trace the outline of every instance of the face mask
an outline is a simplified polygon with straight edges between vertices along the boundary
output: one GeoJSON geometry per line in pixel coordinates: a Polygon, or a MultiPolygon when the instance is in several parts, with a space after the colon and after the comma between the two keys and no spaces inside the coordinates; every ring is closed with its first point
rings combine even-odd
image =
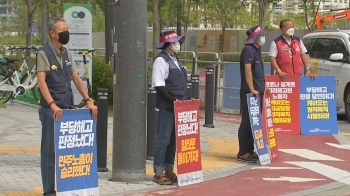
{"type": "Polygon", "coordinates": [[[291,28],[287,30],[286,33],[287,35],[292,36],[294,35],[294,28],[291,28]]]}
{"type": "Polygon", "coordinates": [[[69,42],[69,40],[70,36],[69,31],[65,31],[58,33],[59,37],[58,41],[62,44],[65,45],[69,42]]]}
{"type": "Polygon", "coordinates": [[[175,43],[171,43],[170,49],[175,53],[178,53],[180,51],[181,47],[179,42],[173,42],[175,43]]]}
{"type": "Polygon", "coordinates": [[[264,45],[266,40],[265,41],[265,37],[260,37],[260,46],[264,45]]]}

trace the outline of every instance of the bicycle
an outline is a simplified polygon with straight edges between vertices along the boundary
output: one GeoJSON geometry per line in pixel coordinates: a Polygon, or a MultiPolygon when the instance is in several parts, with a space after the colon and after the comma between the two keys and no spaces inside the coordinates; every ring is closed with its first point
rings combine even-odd
{"type": "MultiPolygon", "coordinates": [[[[11,98],[11,101],[18,96],[23,96],[27,90],[32,89],[37,86],[36,67],[37,66],[33,66],[30,70],[28,66],[27,60],[24,53],[29,50],[37,52],[40,48],[35,46],[23,47],[5,47],[6,50],[18,50],[22,52],[23,63],[17,70],[15,67],[13,72],[9,66],[19,61],[18,59],[4,58],[4,60],[0,62],[0,65],[8,67],[5,69],[0,69],[0,92],[2,93],[1,100],[2,103],[7,103],[11,98]],[[22,74],[26,71],[26,72],[23,76],[22,74]]],[[[37,93],[33,91],[34,96],[37,101],[39,97],[37,93]]]]}
{"type": "MultiPolygon", "coordinates": [[[[96,51],[93,49],[91,50],[85,49],[80,52],[77,53],[83,56],[83,59],[85,76],[87,83],[87,89],[88,95],[91,99],[92,93],[92,88],[90,83],[88,67],[86,57],[87,55],[92,61],[92,58],[90,54],[88,53],[92,53],[96,51]]],[[[80,108],[84,107],[86,104],[84,99],[77,105],[73,105],[73,107],[80,108]]],[[[92,98],[92,102],[95,103],[95,102],[92,98]]]]}

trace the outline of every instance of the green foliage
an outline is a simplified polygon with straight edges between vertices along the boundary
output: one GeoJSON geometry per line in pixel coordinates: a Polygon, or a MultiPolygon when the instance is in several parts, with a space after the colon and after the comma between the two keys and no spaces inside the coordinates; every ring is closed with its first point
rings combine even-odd
{"type": "Polygon", "coordinates": [[[114,105],[113,104],[113,74],[108,64],[105,63],[104,59],[95,56],[93,57],[92,74],[93,74],[92,79],[92,90],[93,94],[92,96],[94,100],[97,100],[97,90],[100,88],[104,88],[108,89],[108,101],[110,106],[114,105]]]}

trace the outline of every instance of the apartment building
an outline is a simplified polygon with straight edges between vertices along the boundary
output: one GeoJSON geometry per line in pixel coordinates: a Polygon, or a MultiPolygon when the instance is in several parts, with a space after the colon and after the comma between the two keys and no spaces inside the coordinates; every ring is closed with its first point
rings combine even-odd
{"type": "Polygon", "coordinates": [[[18,15],[18,9],[15,5],[14,1],[4,0],[0,0],[0,12],[1,22],[5,22],[9,20],[9,19],[18,15]]]}

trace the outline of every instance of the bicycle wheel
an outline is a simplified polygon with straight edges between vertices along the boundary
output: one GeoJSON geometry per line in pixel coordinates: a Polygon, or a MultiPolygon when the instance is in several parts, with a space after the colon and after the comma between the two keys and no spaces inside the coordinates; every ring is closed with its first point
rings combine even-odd
{"type": "MultiPolygon", "coordinates": [[[[0,90],[0,101],[1,103],[5,103],[8,102],[13,95],[13,92],[11,91],[0,90]]],[[[0,83],[4,81],[6,78],[5,74],[1,73],[0,74],[0,83]]],[[[13,85],[13,82],[11,80],[7,80],[4,84],[9,85],[13,85]]]]}
{"type": "MultiPolygon", "coordinates": [[[[32,91],[34,98],[38,101],[40,101],[40,97],[41,99],[39,92],[38,86],[37,84],[31,89],[30,90],[32,91]]],[[[21,84],[27,79],[28,75],[27,74],[23,75],[23,76],[20,81],[21,84]]],[[[29,85],[32,83],[27,84],[29,85]]]]}

